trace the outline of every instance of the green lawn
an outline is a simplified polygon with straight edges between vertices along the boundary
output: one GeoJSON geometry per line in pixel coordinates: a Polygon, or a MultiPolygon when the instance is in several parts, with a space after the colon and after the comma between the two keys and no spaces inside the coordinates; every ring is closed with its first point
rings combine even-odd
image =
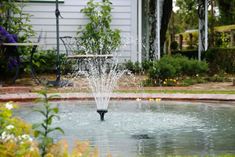
{"type": "Polygon", "coordinates": [[[137,90],[139,91],[133,90],[117,90],[114,92],[125,93],[160,93],[173,94],[177,93],[192,94],[235,94],[235,90],[137,90]]]}

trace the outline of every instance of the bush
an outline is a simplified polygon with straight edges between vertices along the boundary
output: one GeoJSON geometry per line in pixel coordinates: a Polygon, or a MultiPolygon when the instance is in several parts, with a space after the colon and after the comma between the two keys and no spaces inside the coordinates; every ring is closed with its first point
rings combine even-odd
{"type": "Polygon", "coordinates": [[[198,50],[187,50],[179,51],[181,50],[177,51],[172,51],[171,54],[174,55],[180,55],[185,56],[191,59],[198,59],[198,50]]]}
{"type": "MultiPolygon", "coordinates": [[[[37,74],[48,73],[54,73],[56,69],[57,61],[57,54],[55,50],[43,50],[45,51],[40,51],[34,54],[33,62],[33,66],[35,71],[37,74]]],[[[75,64],[71,61],[67,60],[65,54],[61,54],[59,55],[60,59],[60,63],[61,73],[65,73],[65,74],[72,71],[72,65],[75,64]]],[[[28,67],[25,69],[30,70],[29,63],[27,62],[24,63],[26,64],[22,67],[28,67]]],[[[29,60],[28,58],[27,60],[29,60]]]]}
{"type": "Polygon", "coordinates": [[[159,62],[154,62],[153,66],[150,70],[149,72],[149,76],[152,81],[153,79],[155,83],[160,83],[167,78],[172,78],[176,77],[176,70],[173,65],[170,64],[163,61],[157,61],[159,62]]]}
{"type": "Polygon", "coordinates": [[[235,49],[229,49],[216,48],[212,49],[209,49],[209,50],[205,52],[205,58],[206,60],[209,64],[209,68],[211,73],[217,73],[222,71],[228,73],[234,74],[235,72],[235,49]]]}
{"type": "Polygon", "coordinates": [[[142,69],[140,63],[139,62],[135,62],[135,63],[129,60],[129,62],[128,60],[125,64],[124,62],[124,68],[128,70],[132,73],[137,74],[137,73],[141,73],[142,69]]]}
{"type": "Polygon", "coordinates": [[[17,108],[16,107],[16,105],[11,102],[9,102],[5,104],[0,104],[0,151],[1,157],[30,157],[39,157],[39,151],[36,144],[33,140],[32,135],[32,131],[31,126],[21,119],[13,115],[13,109],[17,108]]]}
{"type": "Polygon", "coordinates": [[[172,41],[174,42],[171,42],[170,47],[172,50],[177,50],[178,48],[178,43],[176,41],[172,41]]]}
{"type": "Polygon", "coordinates": [[[142,69],[144,73],[148,72],[149,70],[153,65],[153,61],[144,60],[142,63],[142,69]]]}
{"type": "Polygon", "coordinates": [[[202,61],[201,62],[196,60],[191,60],[186,57],[181,56],[177,55],[179,56],[164,56],[160,61],[156,61],[154,62],[152,67],[149,71],[149,79],[156,84],[162,85],[163,82],[168,79],[171,79],[184,76],[195,76],[200,74],[201,75],[205,74],[208,70],[208,66],[206,62],[202,61]]]}
{"type": "Polygon", "coordinates": [[[133,62],[129,60],[130,61],[128,61],[123,64],[125,69],[126,69],[135,74],[146,73],[150,70],[149,69],[153,66],[153,62],[152,61],[144,60],[141,64],[138,62],[133,62]]]}

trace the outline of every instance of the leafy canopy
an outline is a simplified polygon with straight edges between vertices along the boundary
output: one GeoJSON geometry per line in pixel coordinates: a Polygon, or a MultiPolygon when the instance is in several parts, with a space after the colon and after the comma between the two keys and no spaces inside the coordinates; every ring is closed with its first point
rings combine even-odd
{"type": "Polygon", "coordinates": [[[88,17],[89,21],[83,29],[78,31],[77,36],[78,34],[78,39],[81,47],[83,47],[85,53],[94,54],[109,54],[116,50],[120,45],[121,43],[120,30],[111,28],[111,24],[112,20],[111,13],[112,8],[111,7],[111,2],[108,0],[104,0],[101,2],[94,2],[94,0],[90,0],[89,2],[88,0],[87,6],[83,9],[80,11],[83,13],[88,17]]]}

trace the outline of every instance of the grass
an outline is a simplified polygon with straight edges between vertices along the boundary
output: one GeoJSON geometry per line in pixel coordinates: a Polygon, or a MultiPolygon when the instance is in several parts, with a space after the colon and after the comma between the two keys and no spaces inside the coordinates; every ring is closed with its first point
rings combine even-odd
{"type": "Polygon", "coordinates": [[[188,94],[235,94],[235,90],[137,90],[139,91],[133,90],[117,90],[114,92],[123,93],[151,93],[149,94],[154,93],[152,94],[156,93],[173,94],[179,93],[188,94]]]}

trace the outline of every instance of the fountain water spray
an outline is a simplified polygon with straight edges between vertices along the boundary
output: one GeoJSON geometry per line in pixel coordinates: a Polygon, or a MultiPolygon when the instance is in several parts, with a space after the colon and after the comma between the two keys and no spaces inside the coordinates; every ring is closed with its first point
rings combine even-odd
{"type": "Polygon", "coordinates": [[[126,71],[127,70],[123,70],[119,69],[118,62],[115,56],[111,60],[110,58],[94,56],[94,58],[89,59],[87,63],[88,63],[88,68],[89,70],[84,72],[85,75],[87,79],[93,95],[94,96],[97,108],[97,111],[100,115],[100,120],[104,122],[104,116],[108,111],[108,107],[111,95],[112,95],[113,90],[117,85],[118,80],[119,80],[126,71]]]}

